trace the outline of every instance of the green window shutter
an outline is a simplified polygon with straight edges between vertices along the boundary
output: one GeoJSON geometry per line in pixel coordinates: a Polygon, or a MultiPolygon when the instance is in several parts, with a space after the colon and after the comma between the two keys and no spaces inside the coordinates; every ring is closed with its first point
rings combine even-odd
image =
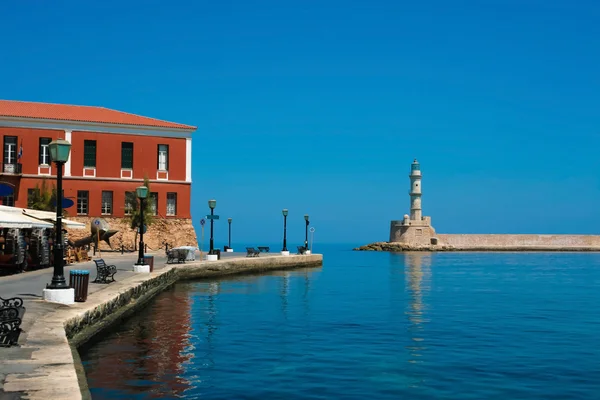
{"type": "Polygon", "coordinates": [[[133,143],[129,142],[123,142],[122,145],[122,163],[121,168],[124,169],[133,169],[133,143]]]}
{"type": "Polygon", "coordinates": [[[96,141],[94,140],[85,140],[84,143],[84,167],[96,168],[96,141]]]}

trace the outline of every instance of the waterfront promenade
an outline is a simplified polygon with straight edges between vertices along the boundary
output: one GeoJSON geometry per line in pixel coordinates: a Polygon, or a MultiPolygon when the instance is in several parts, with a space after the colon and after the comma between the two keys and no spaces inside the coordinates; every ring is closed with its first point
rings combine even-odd
{"type": "Polygon", "coordinates": [[[322,265],[322,255],[298,255],[282,256],[277,253],[262,253],[259,257],[247,258],[244,253],[221,253],[221,260],[213,262],[201,261],[197,251],[197,260],[179,264],[166,264],[165,252],[156,252],[154,263],[154,271],[149,274],[141,274],[131,271],[138,254],[124,254],[105,253],[101,257],[108,263],[117,266],[116,282],[108,284],[91,284],[96,275],[96,267],[93,261],[68,266],[65,271],[66,279],[70,269],[85,269],[90,271],[90,282],[87,301],[69,306],[41,301],[42,290],[51,279],[52,268],[15,275],[0,277],[0,296],[4,298],[17,296],[24,299],[26,311],[22,326],[24,331],[19,340],[20,347],[0,348],[0,399],[71,399],[90,398],[85,377],[76,348],[92,338],[96,337],[105,329],[115,325],[143,306],[157,294],[180,279],[207,278],[233,274],[322,265]]]}

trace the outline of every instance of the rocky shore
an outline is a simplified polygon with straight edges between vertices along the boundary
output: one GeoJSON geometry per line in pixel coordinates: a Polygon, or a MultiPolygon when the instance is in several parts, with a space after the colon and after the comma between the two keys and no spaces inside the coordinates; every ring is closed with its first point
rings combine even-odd
{"type": "Polygon", "coordinates": [[[403,243],[391,242],[377,242],[358,247],[352,250],[359,251],[383,251],[392,252],[415,251],[450,251],[454,249],[449,246],[437,245],[420,246],[403,243]]]}

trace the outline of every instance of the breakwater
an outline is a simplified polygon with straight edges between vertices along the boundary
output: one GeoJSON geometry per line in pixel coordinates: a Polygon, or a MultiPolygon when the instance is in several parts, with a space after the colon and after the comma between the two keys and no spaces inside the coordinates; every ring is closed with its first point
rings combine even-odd
{"type": "Polygon", "coordinates": [[[530,234],[437,234],[437,244],[420,245],[398,242],[377,242],[356,248],[353,250],[374,251],[389,251],[393,252],[410,251],[600,251],[600,235],[552,235],[530,234]]]}
{"type": "Polygon", "coordinates": [[[255,273],[278,270],[321,266],[323,257],[318,254],[308,255],[275,256],[252,258],[240,257],[211,262],[195,262],[165,266],[149,274],[138,274],[110,284],[90,295],[85,303],[77,303],[71,306],[59,305],[36,300],[26,302],[27,312],[24,319],[30,321],[20,341],[21,346],[1,349],[0,376],[3,382],[0,388],[0,398],[54,399],[91,399],[83,369],[79,360],[77,348],[100,335],[105,331],[131,315],[163,290],[181,279],[202,279],[234,274],[255,273]]]}

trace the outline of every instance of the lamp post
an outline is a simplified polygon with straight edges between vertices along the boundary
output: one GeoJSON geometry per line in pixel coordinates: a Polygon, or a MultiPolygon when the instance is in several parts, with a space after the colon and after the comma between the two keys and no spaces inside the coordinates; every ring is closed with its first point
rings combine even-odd
{"type": "Polygon", "coordinates": [[[143,238],[145,225],[144,227],[144,202],[147,197],[148,193],[148,188],[142,185],[136,188],[136,194],[140,202],[140,221],[139,225],[140,235],[139,247],[138,258],[136,265],[141,265],[139,266],[145,265],[144,258],[144,245],[143,238]]]}
{"type": "Polygon", "coordinates": [[[55,238],[54,249],[54,269],[51,284],[47,285],[47,289],[69,289],[70,287],[66,282],[64,275],[63,247],[62,230],[62,215],[63,211],[62,204],[62,184],[63,166],[68,160],[71,147],[71,143],[63,139],[58,139],[48,144],[51,160],[56,164],[57,172],[56,216],[55,238]]]}
{"type": "Polygon", "coordinates": [[[307,251],[308,249],[308,233],[309,219],[309,215],[307,214],[304,215],[305,223],[305,239],[304,246],[307,251]]]}
{"type": "Polygon", "coordinates": [[[287,209],[283,209],[282,212],[284,219],[284,230],[283,243],[283,247],[282,252],[287,252],[286,232],[287,227],[286,229],[288,211],[287,209]]]}
{"type": "Polygon", "coordinates": [[[232,218],[228,218],[229,229],[228,236],[228,249],[231,249],[231,228],[232,218]]]}
{"type": "Polygon", "coordinates": [[[208,201],[208,204],[211,210],[211,216],[210,221],[211,219],[210,238],[210,246],[209,253],[207,253],[211,255],[214,254],[214,239],[213,235],[214,219],[214,210],[216,206],[216,200],[213,199],[208,201]]]}

